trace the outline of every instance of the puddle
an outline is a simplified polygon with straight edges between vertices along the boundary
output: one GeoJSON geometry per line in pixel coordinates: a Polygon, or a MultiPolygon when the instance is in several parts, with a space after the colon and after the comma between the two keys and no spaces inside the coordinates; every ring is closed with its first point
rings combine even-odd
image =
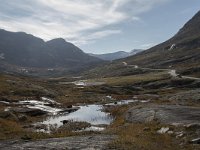
{"type": "Polygon", "coordinates": [[[94,82],[85,80],[82,80],[73,82],[76,86],[96,86],[105,84],[105,82],[99,82],[101,81],[97,82],[94,82]]]}
{"type": "Polygon", "coordinates": [[[80,131],[95,131],[99,132],[105,130],[105,128],[104,127],[100,127],[93,126],[86,128],[83,130],[80,131]]]}
{"type": "MultiPolygon", "coordinates": [[[[105,129],[102,125],[110,125],[111,123],[114,119],[110,114],[111,113],[103,112],[103,106],[113,106],[124,105],[137,102],[146,103],[150,101],[141,101],[130,99],[132,100],[123,100],[103,105],[98,105],[92,104],[94,105],[77,106],[80,108],[77,111],[69,113],[66,113],[54,115],[48,117],[42,122],[37,123],[36,125],[40,124],[45,125],[46,125],[49,130],[50,125],[51,126],[58,128],[64,125],[63,124],[62,121],[65,120],[77,122],[86,122],[91,124],[91,127],[89,127],[78,131],[101,131],[105,129]]],[[[109,97],[110,99],[110,96],[109,97]]]]}
{"type": "Polygon", "coordinates": [[[120,105],[125,105],[131,103],[140,102],[137,100],[120,100],[122,101],[117,101],[112,103],[104,104],[107,106],[120,105]]]}
{"type": "Polygon", "coordinates": [[[78,80],[80,81],[68,82],[59,82],[59,84],[66,85],[73,84],[77,86],[96,86],[105,84],[105,82],[94,82],[86,80],[78,80]]]}
{"type": "MultiPolygon", "coordinates": [[[[101,105],[88,105],[86,106],[80,106],[79,105],[80,109],[74,112],[67,114],[58,115],[54,116],[49,116],[45,121],[41,122],[41,124],[50,125],[56,125],[56,127],[59,127],[63,125],[64,124],[60,121],[67,120],[69,120],[83,122],[87,122],[91,124],[92,125],[108,125],[113,121],[113,117],[108,113],[103,112],[102,110],[103,106],[101,105]]],[[[97,126],[96,130],[98,128],[97,126]]],[[[90,129],[92,129],[91,127],[90,129]]],[[[93,128],[94,130],[94,127],[93,128]]]]}

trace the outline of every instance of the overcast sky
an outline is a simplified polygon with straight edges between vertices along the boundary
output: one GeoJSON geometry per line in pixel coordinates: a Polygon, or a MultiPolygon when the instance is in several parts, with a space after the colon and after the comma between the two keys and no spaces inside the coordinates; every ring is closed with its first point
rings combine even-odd
{"type": "Polygon", "coordinates": [[[47,40],[61,37],[77,45],[86,52],[99,53],[107,53],[121,50],[128,51],[135,49],[145,49],[157,44],[166,40],[175,34],[196,12],[200,10],[200,0],[0,0],[0,28],[12,31],[23,31],[47,40]]]}

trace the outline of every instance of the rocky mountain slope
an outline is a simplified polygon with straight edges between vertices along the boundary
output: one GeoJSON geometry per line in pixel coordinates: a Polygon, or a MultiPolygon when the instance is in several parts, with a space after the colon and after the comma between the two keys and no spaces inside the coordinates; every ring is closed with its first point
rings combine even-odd
{"type": "Polygon", "coordinates": [[[98,68],[91,70],[90,74],[94,75],[98,71],[101,76],[116,76],[121,75],[134,74],[138,72],[138,69],[133,69],[128,66],[136,66],[139,68],[143,67],[150,68],[176,69],[180,73],[184,75],[193,75],[199,77],[200,75],[200,11],[191,19],[179,30],[177,34],[170,39],[162,43],[147,50],[132,56],[112,62],[110,65],[103,66],[102,68],[98,68]]]}
{"type": "Polygon", "coordinates": [[[200,10],[198,13],[181,28],[177,34],[167,41],[156,46],[151,48],[150,49],[139,54],[120,61],[125,61],[129,64],[137,65],[141,66],[157,68],[168,68],[172,67],[180,70],[184,70],[193,69],[194,73],[196,71],[200,72],[200,10]]]}
{"type": "Polygon", "coordinates": [[[60,38],[51,40],[46,42],[41,39],[25,33],[21,32],[13,33],[15,32],[9,32],[4,30],[0,30],[0,65],[1,63],[0,71],[7,71],[14,72],[12,71],[20,72],[25,71],[30,73],[30,69],[33,72],[37,70],[38,73],[40,69],[42,71],[48,70],[47,71],[60,70],[68,72],[78,71],[92,66],[103,61],[95,57],[90,56],[77,47],[71,43],[67,42],[63,39],[60,38]]]}

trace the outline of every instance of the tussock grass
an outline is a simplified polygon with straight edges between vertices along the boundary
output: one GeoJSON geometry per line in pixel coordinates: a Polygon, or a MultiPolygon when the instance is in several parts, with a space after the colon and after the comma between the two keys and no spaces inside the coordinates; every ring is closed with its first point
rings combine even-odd
{"type": "Polygon", "coordinates": [[[23,130],[19,124],[13,121],[9,120],[0,119],[0,140],[8,139],[12,139],[17,137],[23,134],[24,134],[23,130]]]}
{"type": "Polygon", "coordinates": [[[139,75],[124,76],[118,77],[105,78],[101,81],[105,81],[107,83],[105,84],[112,85],[120,85],[133,84],[142,82],[146,82],[162,80],[170,77],[169,76],[166,72],[159,72],[157,73],[151,73],[139,75]]]}
{"type": "MultiPolygon", "coordinates": [[[[136,124],[131,123],[127,123],[124,118],[125,112],[132,106],[119,106],[121,107],[116,107],[112,109],[110,109],[111,114],[116,118],[112,124],[108,129],[107,132],[110,133],[117,135],[117,138],[108,144],[108,148],[112,149],[127,150],[159,150],[157,149],[164,150],[176,150],[183,149],[192,150],[193,147],[191,145],[187,145],[187,147],[181,147],[178,140],[172,135],[168,134],[158,134],[157,132],[161,127],[166,126],[155,121],[154,122],[146,123],[134,123],[136,124]]],[[[173,130],[173,125],[169,127],[173,130]]]]}

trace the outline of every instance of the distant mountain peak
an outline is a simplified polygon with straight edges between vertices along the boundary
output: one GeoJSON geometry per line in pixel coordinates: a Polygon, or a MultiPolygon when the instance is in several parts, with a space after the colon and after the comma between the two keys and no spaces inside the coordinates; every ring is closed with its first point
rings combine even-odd
{"type": "Polygon", "coordinates": [[[89,55],[94,56],[103,60],[112,61],[118,59],[125,58],[136,54],[144,50],[139,49],[135,49],[129,52],[121,51],[114,52],[112,53],[98,54],[91,54],[89,55]]]}
{"type": "Polygon", "coordinates": [[[49,41],[45,42],[45,41],[32,35],[21,32],[11,32],[4,30],[0,30],[0,70],[6,70],[12,72],[14,67],[17,73],[20,67],[24,67],[30,69],[41,70],[42,73],[49,68],[53,68],[63,70],[67,72],[72,71],[76,72],[80,71],[104,61],[97,58],[90,56],[82,51],[81,49],[71,43],[67,42],[62,38],[53,39],[49,41]]]}
{"type": "Polygon", "coordinates": [[[53,39],[46,42],[59,42],[63,43],[66,42],[65,39],[61,38],[57,38],[53,39]]]}
{"type": "Polygon", "coordinates": [[[173,37],[168,40],[149,49],[139,54],[128,58],[123,60],[130,64],[136,64],[141,66],[150,67],[170,67],[170,66],[183,68],[183,69],[193,67],[198,67],[200,63],[200,50],[199,52],[200,46],[200,11],[198,11],[173,37]]]}
{"type": "Polygon", "coordinates": [[[192,36],[192,34],[197,37],[200,36],[200,11],[198,12],[184,25],[173,38],[182,38],[183,36],[187,37],[192,36]]]}

